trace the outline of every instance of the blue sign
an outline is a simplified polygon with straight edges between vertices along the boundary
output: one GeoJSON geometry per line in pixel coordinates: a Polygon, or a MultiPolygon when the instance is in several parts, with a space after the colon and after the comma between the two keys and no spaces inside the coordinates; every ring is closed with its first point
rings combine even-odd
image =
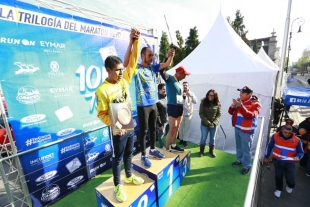
{"type": "Polygon", "coordinates": [[[110,138],[110,127],[104,127],[104,128],[94,131],[87,133],[84,134],[84,140],[85,148],[88,149],[95,147],[104,143],[107,142],[111,141],[110,138]]]}
{"type": "MultiPolygon", "coordinates": [[[[85,168],[85,160],[83,152],[73,156],[61,161],[54,164],[38,170],[25,176],[28,187],[30,193],[32,193],[40,189],[49,185],[49,184],[65,177],[72,174],[77,171],[83,168],[85,168]]],[[[85,179],[87,180],[87,176],[85,179]]]]}
{"type": "Polygon", "coordinates": [[[87,164],[90,164],[105,157],[111,156],[113,152],[112,146],[110,141],[109,141],[105,143],[96,147],[94,147],[85,151],[85,156],[87,164]]]}
{"type": "Polygon", "coordinates": [[[78,136],[78,137],[73,138],[45,148],[35,151],[20,156],[20,160],[23,165],[23,170],[25,175],[30,174],[30,173],[40,169],[45,168],[50,165],[58,162],[62,160],[73,156],[82,153],[84,150],[82,138],[82,136],[78,136]]]}
{"type": "Polygon", "coordinates": [[[39,190],[31,194],[31,198],[33,205],[33,207],[38,207],[45,206],[49,203],[74,190],[85,183],[88,180],[86,168],[85,167],[73,173],[62,179],[58,180],[39,190]]]}
{"type": "Polygon", "coordinates": [[[102,173],[107,170],[111,168],[112,166],[112,154],[99,160],[93,162],[87,165],[88,170],[89,178],[91,178],[102,173]]]}
{"type": "MultiPolygon", "coordinates": [[[[130,30],[50,10],[12,0],[0,3],[0,24],[2,28],[0,46],[0,57],[1,71],[2,87],[8,110],[18,150],[21,151],[43,145],[61,138],[59,135],[64,131],[86,132],[104,125],[97,117],[95,101],[95,92],[99,85],[106,79],[107,75],[103,60],[110,55],[116,55],[123,58],[127,48],[130,30]],[[34,144],[28,145],[23,141],[30,139],[35,140],[34,144]]],[[[154,41],[150,35],[142,35],[145,42],[140,45],[145,46],[154,41]]],[[[134,86],[130,86],[133,105],[133,113],[136,114],[134,86]]]]}

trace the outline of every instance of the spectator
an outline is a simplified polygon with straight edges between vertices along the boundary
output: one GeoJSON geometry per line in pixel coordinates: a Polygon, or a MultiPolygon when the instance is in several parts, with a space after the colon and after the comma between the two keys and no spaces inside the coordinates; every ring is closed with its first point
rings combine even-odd
{"type": "Polygon", "coordinates": [[[282,99],[280,98],[276,98],[278,99],[275,99],[274,105],[273,124],[276,127],[278,125],[280,117],[282,113],[284,108],[284,104],[282,103],[282,99]]]}
{"type": "MultiPolygon", "coordinates": [[[[286,118],[285,121],[286,122],[285,125],[289,125],[292,126],[294,134],[297,135],[298,133],[298,129],[297,128],[293,126],[294,122],[295,121],[291,118],[286,118]]],[[[279,127],[278,127],[276,131],[277,132],[281,131],[281,130],[284,125],[283,125],[279,127]]]]}
{"type": "Polygon", "coordinates": [[[288,115],[290,110],[291,105],[288,105],[284,104],[284,108],[285,116],[284,116],[286,119],[290,117],[288,115]]]}
{"type": "Polygon", "coordinates": [[[300,161],[299,165],[300,165],[301,168],[306,169],[307,169],[307,175],[310,175],[310,158],[309,160],[310,154],[308,151],[309,151],[310,139],[310,117],[307,117],[306,119],[301,122],[300,123],[298,129],[299,134],[302,142],[303,143],[304,155],[300,161]]]}
{"type": "Polygon", "coordinates": [[[193,104],[196,104],[197,102],[196,96],[195,96],[194,92],[190,91],[189,85],[188,82],[183,82],[183,97],[184,101],[183,106],[183,116],[182,120],[180,124],[179,133],[180,145],[183,145],[185,148],[188,147],[187,142],[188,139],[190,134],[190,129],[192,120],[193,110],[193,104]],[[185,100],[184,98],[185,96],[185,100]]]}
{"type": "Polygon", "coordinates": [[[281,132],[276,132],[271,138],[268,144],[265,155],[264,162],[266,164],[270,163],[268,159],[272,150],[273,150],[272,157],[273,155],[273,160],[275,171],[276,190],[273,194],[277,197],[280,197],[283,189],[283,177],[284,175],[287,183],[286,190],[288,193],[292,193],[292,191],[295,186],[295,162],[297,162],[302,158],[303,154],[302,144],[300,140],[293,132],[291,126],[285,125],[281,130],[281,132]]]}
{"type": "Polygon", "coordinates": [[[218,96],[217,92],[213,89],[210,89],[207,93],[205,98],[202,99],[199,110],[199,114],[201,119],[201,127],[200,125],[201,130],[200,151],[200,152],[199,156],[202,157],[204,153],[205,146],[208,135],[210,132],[209,152],[212,157],[216,157],[216,155],[214,151],[215,136],[220,119],[221,115],[221,105],[218,96]]]}
{"type": "Polygon", "coordinates": [[[164,83],[160,83],[158,86],[158,95],[157,110],[158,114],[157,116],[158,132],[157,130],[158,140],[160,148],[163,148],[164,146],[163,142],[162,140],[165,133],[167,124],[168,124],[167,109],[166,89],[166,87],[164,83]]]}
{"type": "Polygon", "coordinates": [[[240,91],[240,99],[233,99],[233,102],[229,108],[228,113],[232,115],[232,124],[235,128],[235,132],[236,150],[237,161],[232,163],[233,166],[239,166],[243,165],[243,168],[241,172],[244,175],[250,172],[252,167],[251,162],[251,151],[252,143],[257,126],[257,117],[261,110],[261,105],[257,97],[252,94],[253,90],[246,86],[241,89],[237,89],[240,91]]]}

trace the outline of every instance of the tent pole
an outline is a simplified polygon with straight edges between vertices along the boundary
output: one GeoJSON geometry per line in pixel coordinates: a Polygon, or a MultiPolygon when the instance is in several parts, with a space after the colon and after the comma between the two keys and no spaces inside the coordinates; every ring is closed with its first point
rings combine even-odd
{"type": "Polygon", "coordinates": [[[276,97],[277,92],[278,78],[280,75],[280,71],[278,71],[275,82],[274,86],[273,97],[272,95],[271,111],[269,121],[268,131],[267,138],[267,143],[265,144],[268,144],[270,136],[271,127],[272,125],[272,121],[274,113],[274,105],[276,97]]]}
{"type": "Polygon", "coordinates": [[[282,46],[281,59],[281,64],[280,71],[281,75],[279,77],[281,78],[280,82],[280,86],[281,90],[280,95],[281,96],[283,92],[282,89],[284,72],[284,68],[286,56],[287,45],[289,29],[290,21],[290,16],[292,0],[289,0],[288,3],[288,7],[286,20],[284,34],[283,42],[282,46]]]}

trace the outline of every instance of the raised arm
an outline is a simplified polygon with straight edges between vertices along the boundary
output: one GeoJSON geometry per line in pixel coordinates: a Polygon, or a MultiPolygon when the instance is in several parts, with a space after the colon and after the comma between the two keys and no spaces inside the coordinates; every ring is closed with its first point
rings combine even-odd
{"type": "Polygon", "coordinates": [[[130,35],[130,40],[125,56],[124,61],[124,65],[126,68],[126,69],[123,75],[124,79],[129,83],[130,83],[136,67],[138,63],[139,53],[140,43],[139,36],[140,38],[140,33],[138,30],[134,29],[132,29],[132,31],[130,35]]]}
{"type": "Polygon", "coordinates": [[[168,57],[166,61],[164,63],[160,63],[159,71],[160,70],[168,68],[171,64],[175,54],[175,49],[171,48],[168,53],[168,57]]]}

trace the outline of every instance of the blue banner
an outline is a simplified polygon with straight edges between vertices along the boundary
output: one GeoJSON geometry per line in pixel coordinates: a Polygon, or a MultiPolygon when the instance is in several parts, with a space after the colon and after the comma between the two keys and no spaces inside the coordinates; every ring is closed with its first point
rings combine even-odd
{"type": "MultiPolygon", "coordinates": [[[[82,151],[84,156],[84,152],[83,141],[82,136],[77,136],[77,137],[63,141],[58,144],[54,145],[38,150],[20,156],[20,160],[23,166],[23,170],[25,175],[26,175],[43,168],[43,169],[53,164],[65,159],[81,153],[82,153],[82,151]]],[[[82,160],[81,162],[85,165],[85,164],[82,160]]]]}
{"type": "MultiPolygon", "coordinates": [[[[95,90],[105,79],[107,75],[102,59],[104,59],[109,55],[117,55],[123,59],[127,48],[130,30],[58,12],[11,0],[0,4],[0,25],[2,29],[0,37],[0,58],[2,87],[15,137],[18,150],[23,151],[60,139],[65,131],[71,134],[85,132],[103,125],[97,117],[95,101],[95,90]]],[[[144,34],[142,46],[153,43],[153,38],[144,34]]],[[[130,86],[134,109],[132,113],[136,114],[134,86],[130,86]]]]}
{"type": "MultiPolygon", "coordinates": [[[[25,176],[28,187],[30,193],[32,193],[40,189],[49,185],[49,184],[65,177],[72,174],[77,171],[83,168],[85,169],[86,163],[85,165],[84,153],[80,153],[76,155],[61,161],[54,164],[41,169],[34,172],[25,176]]],[[[87,180],[88,176],[83,179],[87,180]]]]}
{"type": "Polygon", "coordinates": [[[103,128],[92,132],[86,133],[85,132],[84,136],[85,149],[90,149],[97,146],[107,142],[111,141],[110,137],[111,137],[110,131],[110,127],[105,127],[103,128]]]}
{"type": "Polygon", "coordinates": [[[62,179],[56,181],[41,189],[36,191],[30,195],[33,203],[33,206],[36,207],[47,206],[45,205],[56,199],[58,199],[62,196],[74,190],[85,183],[88,179],[87,178],[87,172],[85,167],[67,176],[62,179]]]}
{"type": "Polygon", "coordinates": [[[112,149],[111,142],[109,141],[105,143],[96,147],[94,147],[85,151],[85,156],[87,164],[90,164],[105,157],[111,156],[112,154],[112,149]]]}

